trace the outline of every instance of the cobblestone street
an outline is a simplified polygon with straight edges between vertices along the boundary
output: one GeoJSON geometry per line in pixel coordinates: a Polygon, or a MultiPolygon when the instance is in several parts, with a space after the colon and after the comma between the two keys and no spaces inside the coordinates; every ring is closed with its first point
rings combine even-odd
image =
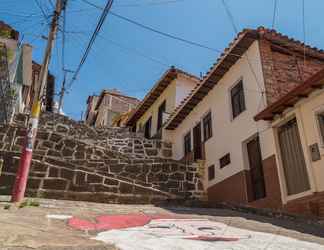
{"type": "Polygon", "coordinates": [[[150,205],[114,205],[94,203],[38,199],[40,207],[26,207],[18,209],[4,209],[8,204],[2,196],[0,219],[0,239],[1,249],[8,250],[19,249],[108,249],[281,249],[324,249],[324,230],[322,226],[289,220],[270,218],[223,209],[206,209],[175,207],[157,207],[150,205]]]}

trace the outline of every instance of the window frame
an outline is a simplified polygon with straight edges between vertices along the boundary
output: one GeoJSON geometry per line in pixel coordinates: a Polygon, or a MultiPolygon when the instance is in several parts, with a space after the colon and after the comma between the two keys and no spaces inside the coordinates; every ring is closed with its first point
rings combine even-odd
{"type": "Polygon", "coordinates": [[[202,119],[203,135],[203,142],[205,142],[210,139],[213,135],[213,130],[212,123],[213,125],[212,118],[212,113],[213,112],[209,111],[208,112],[202,119]]]}
{"type": "Polygon", "coordinates": [[[208,168],[208,181],[211,181],[215,179],[215,175],[216,171],[214,163],[212,166],[211,164],[208,168]],[[211,175],[211,171],[212,169],[212,173],[211,175]]]}
{"type": "Polygon", "coordinates": [[[219,159],[219,163],[220,169],[222,169],[226,167],[231,164],[231,154],[229,153],[227,153],[220,158],[219,159]],[[227,160],[225,166],[223,163],[222,165],[222,160],[227,159],[228,157],[228,162],[227,160]]]}
{"type": "Polygon", "coordinates": [[[152,116],[150,116],[146,121],[144,125],[144,137],[147,139],[151,139],[152,137],[152,116]],[[150,124],[150,128],[148,132],[149,135],[148,138],[146,133],[147,131],[146,128],[147,130],[147,125],[148,123],[150,124]]]}
{"type": "Polygon", "coordinates": [[[157,127],[157,131],[159,131],[163,126],[163,113],[167,112],[166,111],[166,100],[162,101],[158,108],[158,112],[157,127]],[[162,107],[164,107],[164,109],[161,113],[162,107]]]}
{"type": "Polygon", "coordinates": [[[191,153],[193,148],[192,147],[192,139],[191,130],[189,130],[183,137],[183,145],[184,149],[183,153],[184,151],[184,156],[186,156],[191,153]],[[189,142],[189,151],[187,151],[187,144],[185,143],[189,142]],[[189,139],[187,142],[187,137],[189,137],[189,139]]]}
{"type": "Polygon", "coordinates": [[[319,140],[321,148],[324,148],[324,125],[321,125],[321,123],[320,119],[323,119],[323,124],[324,122],[324,108],[322,108],[316,112],[315,115],[317,126],[318,133],[319,137],[319,140]]]}
{"type": "Polygon", "coordinates": [[[246,111],[247,107],[246,106],[246,101],[244,88],[244,84],[243,77],[234,83],[229,90],[230,107],[231,111],[231,120],[233,120],[245,111],[246,111]],[[239,110],[238,112],[234,112],[234,98],[237,98],[238,95],[239,101],[239,110]],[[233,94],[233,92],[240,84],[241,85],[241,89],[237,91],[238,92],[233,94]],[[243,101],[242,103],[240,102],[243,101]],[[242,101],[241,99],[242,97],[242,101]],[[241,93],[243,94],[240,94],[241,93]]]}

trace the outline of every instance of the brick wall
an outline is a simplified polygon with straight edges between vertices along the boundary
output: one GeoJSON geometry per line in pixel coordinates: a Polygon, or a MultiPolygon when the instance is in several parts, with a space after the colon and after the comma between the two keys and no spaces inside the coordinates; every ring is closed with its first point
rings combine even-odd
{"type": "Polygon", "coordinates": [[[288,202],[284,207],[285,210],[291,213],[298,214],[303,214],[307,216],[316,216],[322,218],[324,218],[324,192],[319,192],[321,193],[315,193],[312,195],[307,196],[302,198],[291,201],[288,202]]]}
{"type": "Polygon", "coordinates": [[[304,65],[303,48],[287,48],[287,46],[281,45],[276,45],[265,38],[259,41],[263,73],[265,81],[265,88],[268,105],[274,102],[311,76],[317,72],[324,68],[324,59],[319,59],[314,57],[306,56],[306,60],[304,65]]]}

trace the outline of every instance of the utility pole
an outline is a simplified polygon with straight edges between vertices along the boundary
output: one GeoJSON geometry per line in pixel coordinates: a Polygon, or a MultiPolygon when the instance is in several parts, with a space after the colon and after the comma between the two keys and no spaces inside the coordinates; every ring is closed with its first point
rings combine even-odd
{"type": "Polygon", "coordinates": [[[36,137],[38,126],[39,116],[41,111],[41,107],[43,98],[43,91],[47,81],[49,63],[51,58],[51,54],[55,39],[58,28],[59,19],[62,11],[65,7],[67,0],[56,0],[56,5],[55,9],[51,23],[48,41],[40,73],[40,77],[36,88],[31,112],[31,116],[28,122],[28,126],[26,132],[25,143],[20,159],[19,167],[13,189],[11,201],[14,202],[21,202],[24,197],[31,162],[32,158],[32,153],[34,144],[36,137]]]}
{"type": "Polygon", "coordinates": [[[64,71],[64,78],[62,83],[62,87],[61,88],[59,101],[58,106],[58,113],[60,113],[61,107],[62,109],[64,95],[66,88],[65,90],[66,78],[67,71],[64,71]]]}
{"type": "Polygon", "coordinates": [[[66,69],[62,69],[64,70],[64,76],[61,89],[60,93],[59,93],[60,95],[58,107],[58,113],[59,113],[63,106],[63,101],[64,95],[66,91],[66,79],[67,73],[74,73],[74,71],[66,69]]]}

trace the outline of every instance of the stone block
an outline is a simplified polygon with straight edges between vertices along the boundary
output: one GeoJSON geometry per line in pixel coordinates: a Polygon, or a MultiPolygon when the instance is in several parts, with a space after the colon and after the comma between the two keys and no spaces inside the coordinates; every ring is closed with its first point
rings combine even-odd
{"type": "Polygon", "coordinates": [[[133,173],[137,173],[141,172],[142,168],[140,165],[126,165],[125,167],[125,171],[128,172],[133,173]]]}
{"type": "Polygon", "coordinates": [[[179,181],[183,181],[185,178],[185,174],[183,173],[178,173],[180,172],[176,173],[170,175],[170,179],[179,181]]]}
{"type": "Polygon", "coordinates": [[[38,189],[40,188],[41,180],[40,178],[29,178],[27,182],[27,189],[38,189]]]}
{"type": "Polygon", "coordinates": [[[44,179],[43,188],[43,189],[56,190],[65,190],[67,186],[67,181],[62,179],[44,179]]]}
{"type": "Polygon", "coordinates": [[[52,177],[56,177],[54,178],[60,177],[60,169],[59,169],[55,167],[50,167],[49,170],[49,175],[47,176],[52,177]]]}
{"type": "Polygon", "coordinates": [[[66,147],[64,147],[62,151],[63,158],[64,157],[72,157],[72,156],[74,152],[73,150],[66,147]]]}
{"type": "Polygon", "coordinates": [[[56,144],[54,148],[55,148],[55,150],[61,151],[63,148],[64,147],[64,143],[62,142],[58,142],[60,143],[56,144]]]}
{"type": "Polygon", "coordinates": [[[49,151],[48,149],[47,156],[54,157],[61,157],[61,153],[58,151],[50,149],[49,151]]]}
{"type": "Polygon", "coordinates": [[[75,184],[79,186],[86,185],[87,185],[86,180],[85,182],[86,174],[85,172],[76,171],[75,174],[75,184]]]}
{"type": "Polygon", "coordinates": [[[94,192],[103,192],[114,193],[118,193],[118,188],[116,187],[111,187],[105,186],[101,184],[94,184],[96,185],[92,185],[94,189],[94,192]]]}
{"type": "Polygon", "coordinates": [[[41,130],[37,132],[37,139],[44,140],[48,140],[49,138],[50,133],[43,131],[41,131],[41,130]]]}
{"type": "Polygon", "coordinates": [[[119,192],[125,194],[132,194],[134,189],[134,186],[131,184],[126,183],[122,182],[121,181],[119,188],[119,192]]]}
{"type": "Polygon", "coordinates": [[[77,145],[76,141],[71,139],[65,139],[64,141],[64,145],[69,148],[71,149],[75,149],[75,148],[77,145]]]}
{"type": "Polygon", "coordinates": [[[168,149],[163,149],[162,152],[163,157],[168,157],[168,158],[172,157],[172,150],[168,149]]]}
{"type": "Polygon", "coordinates": [[[81,160],[86,158],[86,156],[85,152],[80,151],[76,151],[74,154],[74,159],[81,159],[81,160]]]}
{"type": "Polygon", "coordinates": [[[68,126],[62,125],[63,124],[59,124],[57,125],[55,130],[60,133],[67,133],[69,130],[68,126]]]}
{"type": "Polygon", "coordinates": [[[143,187],[138,186],[134,186],[134,194],[139,194],[152,195],[154,193],[151,189],[143,187]]]}
{"type": "Polygon", "coordinates": [[[104,177],[100,176],[93,174],[87,174],[87,182],[90,183],[103,183],[103,178],[104,177]]]}
{"type": "Polygon", "coordinates": [[[117,164],[115,165],[110,165],[109,168],[109,172],[116,173],[121,173],[124,169],[126,165],[124,164],[117,164]]]}
{"type": "Polygon", "coordinates": [[[61,178],[63,178],[69,180],[73,180],[74,174],[75,174],[74,171],[63,168],[61,170],[61,178]]]}
{"type": "Polygon", "coordinates": [[[73,185],[73,184],[69,186],[69,191],[76,192],[92,192],[94,191],[94,187],[89,185],[73,185]]]}
{"type": "Polygon", "coordinates": [[[54,133],[52,133],[49,138],[50,141],[57,143],[62,139],[62,136],[58,134],[54,133]]]}
{"type": "Polygon", "coordinates": [[[22,146],[24,146],[25,142],[25,138],[23,137],[16,137],[15,141],[15,145],[22,146]]]}
{"type": "Polygon", "coordinates": [[[42,147],[48,148],[51,149],[54,147],[54,143],[50,141],[43,141],[42,143],[42,147]]]}
{"type": "Polygon", "coordinates": [[[0,176],[0,187],[8,187],[12,188],[15,181],[15,175],[11,175],[6,173],[2,173],[0,176]]]}
{"type": "Polygon", "coordinates": [[[145,151],[148,156],[154,156],[158,155],[158,150],[156,149],[147,149],[146,147],[145,151]]]}
{"type": "Polygon", "coordinates": [[[119,182],[119,181],[113,179],[107,178],[105,178],[104,183],[105,184],[111,186],[118,186],[119,182]]]}

